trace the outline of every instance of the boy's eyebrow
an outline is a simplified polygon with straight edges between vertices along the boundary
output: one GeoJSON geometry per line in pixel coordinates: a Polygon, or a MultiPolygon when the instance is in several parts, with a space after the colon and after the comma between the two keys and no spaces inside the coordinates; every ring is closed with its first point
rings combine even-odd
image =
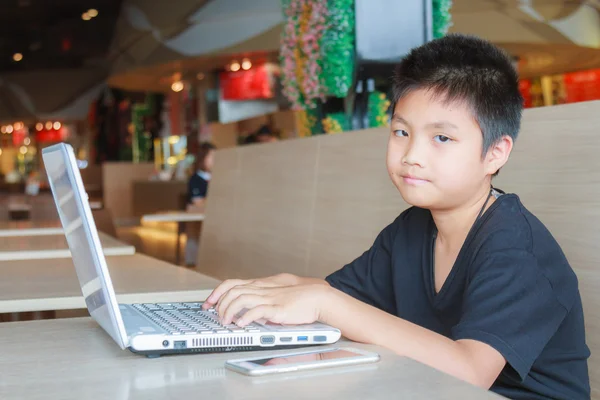
{"type": "Polygon", "coordinates": [[[445,129],[449,128],[454,130],[458,130],[458,127],[454,124],[448,121],[436,121],[438,122],[431,123],[426,125],[427,128],[441,129],[445,129]]]}
{"type": "MultiPolygon", "coordinates": [[[[458,127],[454,124],[448,121],[446,121],[442,120],[427,124],[425,127],[428,129],[449,129],[458,130],[458,127]]],[[[409,122],[399,115],[395,114],[392,117],[392,122],[398,122],[403,124],[409,127],[411,126],[409,122]]]]}
{"type": "Polygon", "coordinates": [[[398,122],[403,124],[409,127],[411,126],[409,122],[397,114],[393,114],[392,119],[393,122],[398,122]]]}

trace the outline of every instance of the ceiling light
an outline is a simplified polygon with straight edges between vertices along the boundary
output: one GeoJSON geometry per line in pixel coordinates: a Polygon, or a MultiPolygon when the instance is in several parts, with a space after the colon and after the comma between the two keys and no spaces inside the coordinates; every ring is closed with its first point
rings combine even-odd
{"type": "Polygon", "coordinates": [[[24,139],[24,144],[28,146],[29,144],[30,146],[31,141],[32,140],[28,137],[24,139]]]}
{"type": "Polygon", "coordinates": [[[0,131],[2,134],[6,134],[6,126],[2,126],[0,129],[0,131]]]}
{"type": "Polygon", "coordinates": [[[15,131],[20,130],[24,128],[24,126],[23,122],[16,122],[13,127],[15,131]]]}
{"type": "Polygon", "coordinates": [[[54,122],[53,127],[55,130],[59,130],[61,127],[62,126],[60,122],[56,121],[58,122],[54,122]]]}
{"type": "Polygon", "coordinates": [[[0,147],[0,157],[2,154],[2,149],[0,147]]]}
{"type": "Polygon", "coordinates": [[[46,122],[45,126],[46,130],[48,130],[52,129],[53,125],[54,124],[50,121],[49,121],[47,122],[46,122]]]}
{"type": "Polygon", "coordinates": [[[184,85],[182,81],[177,81],[172,83],[171,88],[174,92],[179,92],[183,90],[184,89],[184,85]]]}
{"type": "Polygon", "coordinates": [[[91,20],[92,17],[86,12],[87,13],[83,13],[81,17],[84,21],[88,21],[91,20]]]}
{"type": "Polygon", "coordinates": [[[240,70],[240,65],[237,61],[233,61],[235,62],[232,62],[230,67],[231,71],[235,72],[240,70]]]}
{"type": "Polygon", "coordinates": [[[26,146],[21,146],[20,149],[20,153],[22,154],[26,154],[28,149],[27,148],[26,146]]]}
{"type": "Polygon", "coordinates": [[[88,15],[92,18],[97,17],[98,15],[98,11],[95,9],[89,9],[87,12],[88,15]]]}
{"type": "Polygon", "coordinates": [[[13,56],[13,60],[16,62],[18,62],[22,60],[23,59],[23,55],[20,53],[15,53],[13,56]]]}
{"type": "Polygon", "coordinates": [[[244,59],[242,63],[242,69],[247,70],[249,70],[252,66],[252,64],[250,60],[248,59],[244,59]]]}
{"type": "Polygon", "coordinates": [[[36,130],[39,131],[43,130],[44,126],[42,123],[38,122],[35,127],[36,127],[36,130]]]}
{"type": "Polygon", "coordinates": [[[7,134],[11,134],[13,131],[13,127],[12,125],[8,125],[7,127],[6,125],[6,132],[7,134]]]}

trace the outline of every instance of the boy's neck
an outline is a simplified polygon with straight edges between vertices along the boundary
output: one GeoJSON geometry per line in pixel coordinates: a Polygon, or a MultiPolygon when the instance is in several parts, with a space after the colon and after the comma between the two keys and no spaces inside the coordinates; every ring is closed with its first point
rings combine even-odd
{"type": "Polygon", "coordinates": [[[467,203],[463,206],[449,210],[440,210],[442,211],[430,210],[438,232],[437,237],[437,241],[445,250],[452,251],[458,251],[462,246],[471,228],[485,204],[485,210],[491,206],[495,200],[493,194],[490,198],[490,186],[482,188],[477,195],[473,197],[473,201],[467,203]]]}

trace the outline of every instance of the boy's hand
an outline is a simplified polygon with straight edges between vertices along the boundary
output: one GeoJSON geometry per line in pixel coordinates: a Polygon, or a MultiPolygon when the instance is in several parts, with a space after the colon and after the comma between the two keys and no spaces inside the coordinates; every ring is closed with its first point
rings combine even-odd
{"type": "Polygon", "coordinates": [[[291,274],[284,273],[255,280],[243,280],[233,279],[224,281],[216,288],[213,291],[205,301],[202,307],[205,310],[215,306],[220,300],[223,295],[232,289],[239,286],[247,286],[262,287],[293,286],[301,283],[301,278],[291,274]]]}
{"type": "Polygon", "coordinates": [[[235,322],[238,326],[243,327],[257,320],[261,319],[280,324],[308,324],[319,320],[321,312],[329,287],[321,284],[308,284],[283,287],[262,287],[247,285],[235,287],[222,296],[216,309],[222,320],[222,324],[227,325],[232,323],[236,315],[243,310],[248,310],[235,322]]]}

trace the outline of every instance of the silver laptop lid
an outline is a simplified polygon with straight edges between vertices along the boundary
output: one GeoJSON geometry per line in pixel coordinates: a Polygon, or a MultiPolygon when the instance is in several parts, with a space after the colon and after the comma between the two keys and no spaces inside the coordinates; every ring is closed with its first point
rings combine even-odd
{"type": "Polygon", "coordinates": [[[115,341],[123,349],[129,345],[123,321],[118,305],[94,221],[73,150],[70,145],[62,143],[42,149],[42,154],[50,185],[58,212],[65,234],[84,298],[89,312],[92,317],[115,341]]]}

